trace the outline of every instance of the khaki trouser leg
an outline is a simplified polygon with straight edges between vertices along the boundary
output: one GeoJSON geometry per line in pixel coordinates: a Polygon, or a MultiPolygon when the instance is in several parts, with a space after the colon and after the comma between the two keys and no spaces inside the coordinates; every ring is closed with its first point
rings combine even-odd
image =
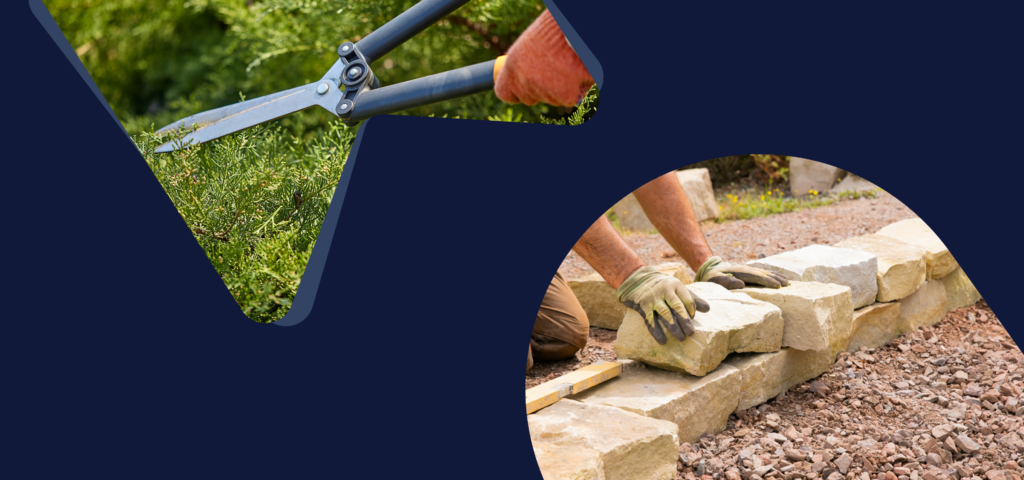
{"type": "Polygon", "coordinates": [[[527,372],[532,366],[533,360],[544,361],[562,360],[571,356],[586,346],[589,332],[589,322],[585,312],[569,286],[560,273],[556,273],[549,286],[539,309],[532,333],[527,362],[527,372]]]}

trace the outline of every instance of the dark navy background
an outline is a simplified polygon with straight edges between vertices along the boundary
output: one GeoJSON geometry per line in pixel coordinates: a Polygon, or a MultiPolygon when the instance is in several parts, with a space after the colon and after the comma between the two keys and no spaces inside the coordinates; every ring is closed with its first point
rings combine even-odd
{"type": "Polygon", "coordinates": [[[22,2],[7,3],[0,30],[4,38],[4,285],[2,462],[5,478],[101,475],[107,478],[243,477],[248,478],[539,478],[526,427],[521,386],[525,348],[537,306],[561,259],[589,224],[616,200],[660,173],[703,159],[754,152],[794,155],[830,163],[862,175],[898,197],[934,227],[1016,339],[1020,336],[1014,277],[1021,206],[1021,128],[1019,12],[989,6],[791,5],[557,0],[559,8],[604,67],[600,112],[583,127],[566,127],[405,117],[378,117],[367,122],[311,316],[298,325],[285,328],[252,323],[240,311],[142,158],[22,2]]]}

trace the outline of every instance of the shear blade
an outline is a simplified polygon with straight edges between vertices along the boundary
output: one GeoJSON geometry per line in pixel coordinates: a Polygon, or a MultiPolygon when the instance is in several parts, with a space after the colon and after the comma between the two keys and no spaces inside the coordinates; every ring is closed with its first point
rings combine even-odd
{"type": "Polygon", "coordinates": [[[322,80],[307,85],[193,115],[175,122],[160,129],[156,133],[169,133],[180,128],[191,129],[194,124],[200,128],[180,139],[162,144],[155,151],[159,153],[170,152],[193,143],[203,143],[318,105],[335,115],[334,108],[342,97],[342,91],[334,80],[322,80]],[[317,92],[317,88],[326,83],[329,89],[324,95],[317,92]]]}

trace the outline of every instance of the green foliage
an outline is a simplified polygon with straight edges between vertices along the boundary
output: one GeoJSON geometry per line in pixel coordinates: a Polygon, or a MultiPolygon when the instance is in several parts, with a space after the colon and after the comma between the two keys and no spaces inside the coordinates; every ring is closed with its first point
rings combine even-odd
{"type": "Polygon", "coordinates": [[[323,133],[307,143],[283,132],[281,127],[256,127],[202,146],[191,146],[169,154],[154,154],[154,149],[166,139],[146,132],[135,137],[136,144],[181,215],[244,312],[256,321],[268,322],[280,319],[291,304],[324,219],[354,137],[354,131],[335,121],[323,133]]]}
{"type": "Polygon", "coordinates": [[[713,184],[718,185],[724,185],[748,180],[770,189],[775,185],[783,185],[788,181],[789,165],[789,157],[778,155],[733,155],[702,161],[691,165],[685,168],[707,168],[713,184]]]}
{"type": "Polygon", "coordinates": [[[853,191],[845,191],[834,194],[825,194],[812,190],[809,195],[798,197],[788,196],[777,188],[769,188],[759,193],[748,191],[737,194],[727,194],[717,199],[720,209],[718,222],[754,218],[773,214],[790,212],[830,205],[841,201],[865,198],[874,198],[881,190],[853,191]]]}
{"type": "Polygon", "coordinates": [[[599,101],[599,95],[596,85],[591,87],[584,97],[571,111],[566,117],[556,119],[548,118],[542,115],[541,122],[545,124],[566,125],[580,125],[590,118],[596,113],[599,101]]]}
{"type": "MultiPolygon", "coordinates": [[[[137,134],[152,124],[161,126],[193,113],[230,104],[242,93],[250,99],[318,80],[337,59],[336,47],[346,40],[356,41],[416,3],[412,0],[343,1],[329,0],[174,0],[162,3],[139,0],[44,0],[51,13],[129,133],[137,134]]],[[[374,63],[373,67],[383,86],[493,59],[504,52],[543,9],[541,0],[475,0],[374,63]]],[[[402,112],[411,115],[482,119],[512,109],[511,118],[529,122],[572,123],[572,109],[504,104],[492,93],[483,93],[402,112]]],[[[333,116],[319,108],[282,118],[278,123],[306,141],[322,131],[333,116]]]]}
{"type": "Polygon", "coordinates": [[[862,198],[874,198],[879,195],[882,191],[879,187],[874,189],[849,191],[851,190],[844,190],[838,193],[837,195],[840,200],[854,200],[862,198]]]}

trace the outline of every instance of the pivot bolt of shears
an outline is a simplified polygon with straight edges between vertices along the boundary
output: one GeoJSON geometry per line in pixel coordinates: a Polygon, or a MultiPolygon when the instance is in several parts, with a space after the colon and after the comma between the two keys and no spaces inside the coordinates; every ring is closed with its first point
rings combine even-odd
{"type": "Polygon", "coordinates": [[[346,52],[350,50],[350,46],[348,45],[346,45],[342,47],[342,51],[344,51],[346,52]]]}
{"type": "Polygon", "coordinates": [[[347,110],[348,108],[348,104],[342,104],[338,107],[342,110],[347,110]]]}
{"type": "Polygon", "coordinates": [[[362,73],[363,72],[361,68],[359,67],[355,67],[349,70],[348,70],[347,74],[350,79],[355,79],[359,77],[362,73]]]}
{"type": "Polygon", "coordinates": [[[329,90],[329,84],[325,83],[323,83],[318,86],[316,90],[318,94],[322,95],[326,94],[329,90]]]}

